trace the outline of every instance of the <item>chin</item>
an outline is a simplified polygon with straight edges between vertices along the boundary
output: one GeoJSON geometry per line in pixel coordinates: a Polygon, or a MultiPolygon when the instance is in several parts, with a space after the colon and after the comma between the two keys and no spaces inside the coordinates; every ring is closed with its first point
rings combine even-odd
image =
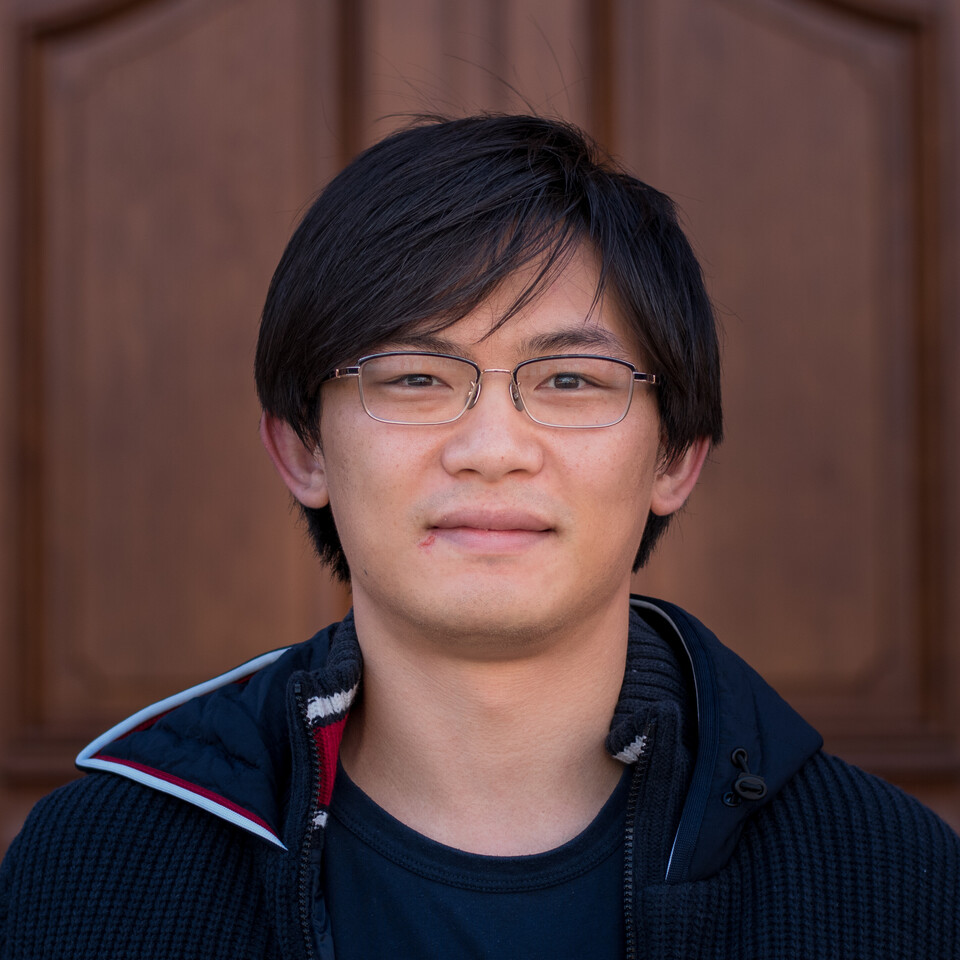
{"type": "Polygon", "coordinates": [[[522,651],[536,646],[543,638],[556,633],[570,617],[574,607],[568,594],[565,604],[545,590],[521,591],[507,588],[503,583],[489,584],[486,589],[475,583],[468,589],[454,593],[436,592],[422,605],[418,628],[442,638],[445,645],[455,642],[465,646],[488,646],[502,651],[507,648],[522,651]]]}

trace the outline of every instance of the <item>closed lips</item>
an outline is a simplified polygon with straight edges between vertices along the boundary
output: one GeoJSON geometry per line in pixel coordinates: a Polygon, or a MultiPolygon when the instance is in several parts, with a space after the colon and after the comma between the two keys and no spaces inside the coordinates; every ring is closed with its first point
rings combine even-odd
{"type": "Polygon", "coordinates": [[[465,528],[497,531],[520,530],[539,532],[545,532],[552,529],[551,524],[540,517],[525,511],[486,511],[473,509],[446,513],[431,526],[436,529],[448,529],[465,528]]]}

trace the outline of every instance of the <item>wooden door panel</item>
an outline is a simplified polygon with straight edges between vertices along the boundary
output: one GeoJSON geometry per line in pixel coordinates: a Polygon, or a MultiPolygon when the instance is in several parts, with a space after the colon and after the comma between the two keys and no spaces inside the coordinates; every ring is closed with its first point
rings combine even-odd
{"type": "Polygon", "coordinates": [[[510,3],[451,3],[446,0],[419,0],[401,4],[393,0],[367,0],[356,19],[355,58],[363,64],[356,104],[361,143],[366,146],[407,121],[411,115],[426,113],[457,115],[486,111],[537,112],[562,116],[590,128],[596,94],[592,68],[596,27],[590,5],[578,0],[514,0],[510,3]]]}
{"type": "Polygon", "coordinates": [[[956,628],[942,575],[944,532],[923,522],[930,512],[946,517],[949,507],[928,483],[948,435],[928,428],[941,421],[939,404],[951,387],[929,363],[931,342],[939,342],[948,317],[930,292],[946,262],[941,238],[930,227],[928,208],[947,203],[948,172],[938,168],[934,82],[919,67],[935,26],[920,16],[853,13],[839,4],[722,0],[706,4],[671,0],[633,10],[629,35],[643,39],[639,55],[622,61],[620,147],[632,167],[677,197],[700,253],[724,326],[724,377],[728,433],[675,532],[637,586],[679,598],[708,622],[824,730],[832,746],[889,771],[914,769],[919,763],[957,770],[956,714],[936,676],[955,667],[956,628]]]}

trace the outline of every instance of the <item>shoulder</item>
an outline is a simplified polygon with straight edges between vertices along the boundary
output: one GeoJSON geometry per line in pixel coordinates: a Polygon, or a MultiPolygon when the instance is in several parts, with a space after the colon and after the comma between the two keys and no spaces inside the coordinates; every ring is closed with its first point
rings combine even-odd
{"type": "Polygon", "coordinates": [[[811,758],[785,786],[780,802],[793,811],[804,811],[803,821],[813,827],[824,843],[856,844],[858,849],[877,857],[890,857],[898,861],[931,855],[936,851],[955,864],[960,856],[960,837],[932,811],[915,798],[888,782],[832,755],[820,752],[811,758]]]}
{"type": "Polygon", "coordinates": [[[153,848],[170,851],[171,856],[181,849],[209,849],[228,842],[229,827],[192,806],[124,778],[93,772],[56,790],[38,802],[31,812],[11,851],[23,859],[43,861],[48,855],[61,859],[66,855],[86,862],[110,857],[118,845],[144,853],[153,848]]]}
{"type": "Polygon", "coordinates": [[[809,923],[817,927],[817,942],[846,943],[847,955],[869,957],[960,956],[960,837],[927,807],[895,786],[833,756],[819,752],[808,760],[770,803],[759,811],[745,830],[735,856],[737,867],[756,887],[757,910],[775,904],[769,915],[785,912],[798,937],[810,935],[809,923]]]}
{"type": "Polygon", "coordinates": [[[263,898],[258,876],[256,842],[195,807],[110,774],[92,774],[59,789],[36,805],[0,868],[0,954],[4,956],[94,956],[109,944],[130,943],[131,955],[146,957],[189,955],[198,930],[224,931],[224,943],[232,943],[242,953],[259,937],[251,927],[263,898]]]}
{"type": "Polygon", "coordinates": [[[869,884],[900,883],[908,873],[920,880],[936,870],[941,891],[957,895],[960,882],[960,838],[942,819],[912,796],[888,782],[834,756],[820,752],[808,760],[769,804],[759,811],[744,834],[744,841],[755,845],[755,851],[777,849],[789,862],[793,857],[805,859],[808,870],[828,869],[845,878],[863,871],[869,884]]]}

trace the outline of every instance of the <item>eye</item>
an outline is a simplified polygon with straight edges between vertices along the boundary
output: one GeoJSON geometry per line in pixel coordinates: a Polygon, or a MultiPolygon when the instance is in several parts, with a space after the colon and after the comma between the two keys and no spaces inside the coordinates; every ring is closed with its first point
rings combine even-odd
{"type": "Polygon", "coordinates": [[[428,373],[410,373],[397,378],[390,382],[399,387],[412,388],[425,388],[441,386],[445,385],[439,377],[428,373]]]}
{"type": "Polygon", "coordinates": [[[587,385],[587,379],[581,374],[573,372],[561,372],[552,376],[545,381],[544,386],[548,388],[563,390],[577,390],[587,385]]]}
{"type": "Polygon", "coordinates": [[[621,391],[625,388],[629,389],[630,367],[613,359],[593,356],[558,356],[533,360],[518,368],[518,385],[529,392],[534,392],[545,398],[561,399],[561,394],[570,397],[577,394],[577,402],[582,402],[585,395],[621,391]]]}

